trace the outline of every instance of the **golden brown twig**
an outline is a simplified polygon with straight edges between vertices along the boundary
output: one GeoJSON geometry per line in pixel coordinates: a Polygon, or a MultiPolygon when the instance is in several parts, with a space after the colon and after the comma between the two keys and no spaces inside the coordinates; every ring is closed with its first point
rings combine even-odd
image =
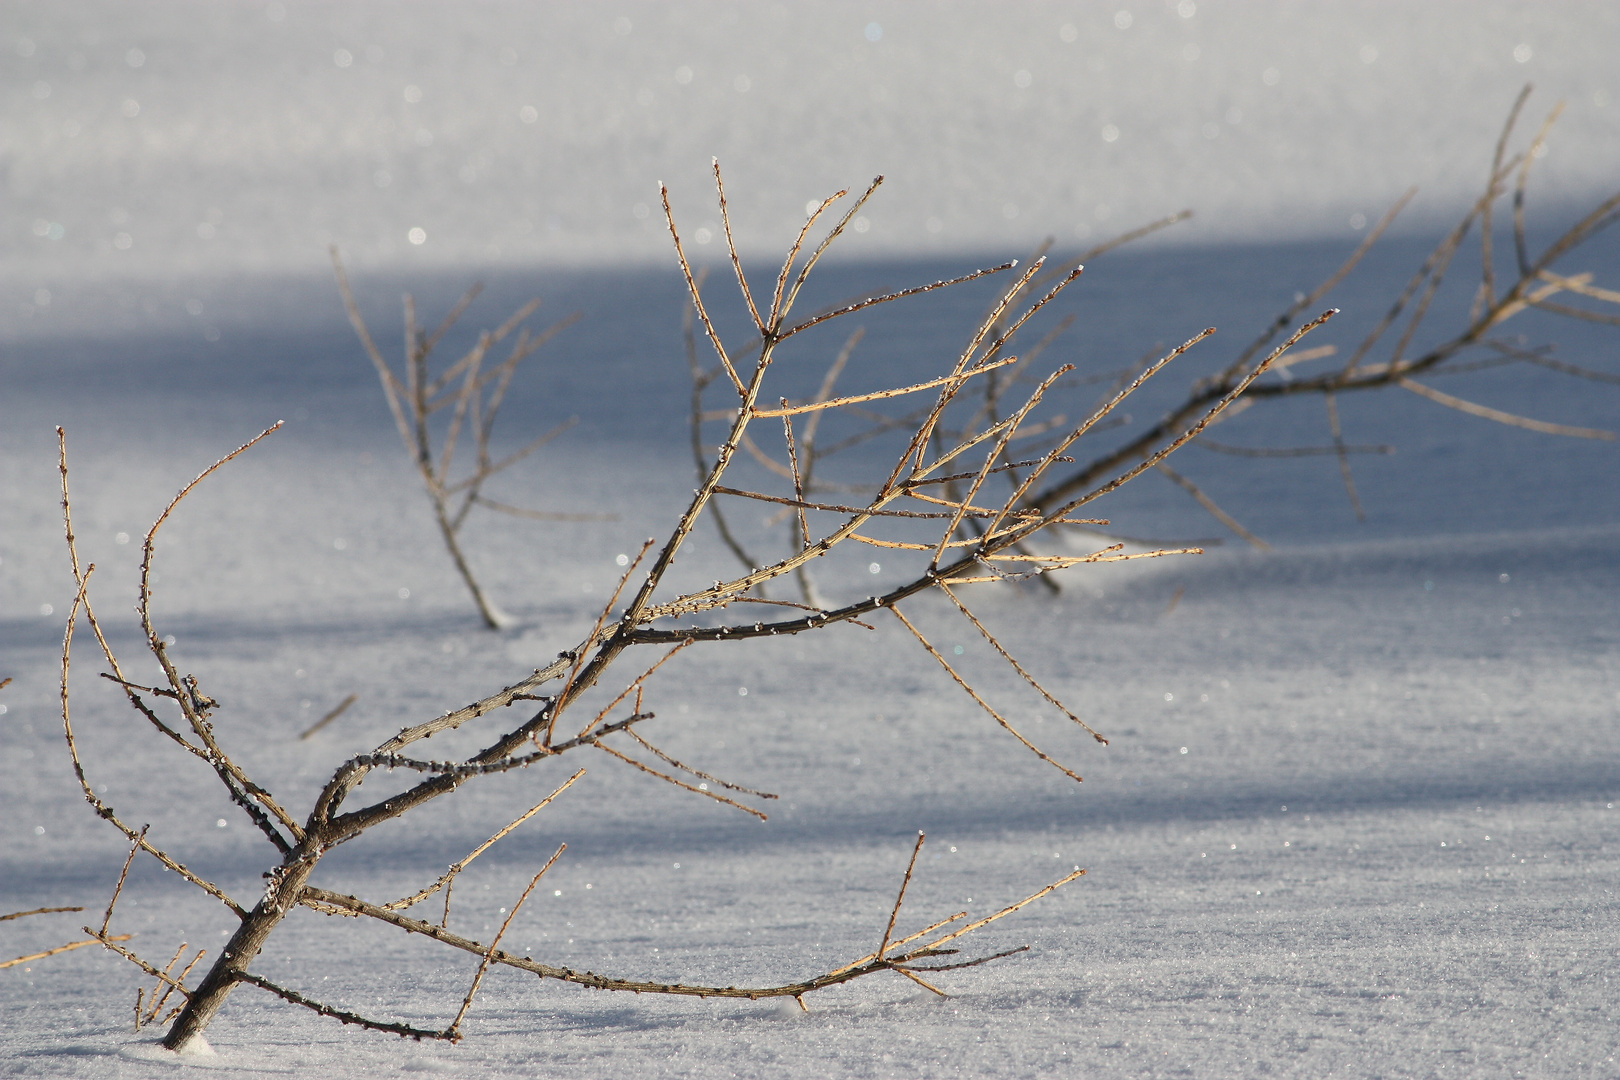
{"type": "Polygon", "coordinates": [[[350,693],[336,706],[328,712],[314,724],[301,733],[299,737],[301,741],[308,739],[341,716],[344,712],[358,700],[358,693],[350,693]]]}
{"type": "MultiPolygon", "coordinates": [[[[0,962],[0,970],[92,945],[105,943],[102,938],[93,937],[35,953],[0,962]]],[[[105,941],[125,941],[131,939],[133,935],[125,934],[108,937],[105,941]]],[[[64,910],[83,910],[81,909],[60,909],[64,910]]]]}
{"type": "Polygon", "coordinates": [[[402,910],[407,909],[429,898],[441,888],[447,889],[445,916],[441,925],[447,924],[449,902],[448,891],[457,875],[483,853],[547,806],[585,774],[586,770],[580,769],[547,796],[495,833],[466,856],[450,867],[447,872],[428,887],[408,897],[382,905],[389,910],[402,910]]]}
{"type": "Polygon", "coordinates": [[[1079,783],[1083,780],[1081,776],[1052,758],[1020,733],[993,707],[960,676],[945,658],[900,610],[897,606],[890,605],[890,610],[945,670],[950,677],[987,713],[1001,726],[1036,756],[1079,783]]]}
{"type": "Polygon", "coordinates": [[[495,936],[478,969],[471,985],[456,1016],[448,1028],[450,1041],[461,1041],[460,1024],[470,1008],[480,984],[492,961],[501,940],[520,910],[544,875],[566,850],[567,844],[562,844],[536,875],[515,904],[495,936]]]}

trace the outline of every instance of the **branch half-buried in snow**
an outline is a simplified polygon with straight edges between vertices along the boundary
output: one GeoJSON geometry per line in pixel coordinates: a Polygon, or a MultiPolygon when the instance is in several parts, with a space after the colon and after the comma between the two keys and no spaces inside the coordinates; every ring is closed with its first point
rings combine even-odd
{"type": "MultiPolygon", "coordinates": [[[[165,677],[144,692],[108,655],[121,691],[148,722],[208,762],[228,793],[277,846],[262,894],[246,908],[120,822],[91,789],[73,752],[87,799],[140,849],[229,904],[240,920],[166,1033],[163,1045],[180,1049],[201,1036],[236,985],[248,984],[342,1021],[415,1037],[454,1038],[485,974],[498,964],[598,989],[697,996],[793,997],[887,970],[943,993],[919,973],[987,962],[1008,952],[920,968],[915,962],[954,955],[956,915],[895,941],[901,889],[877,954],[800,982],[751,988],[664,983],[580,972],[513,956],[448,929],[450,894],[466,866],[565,791],[552,760],[585,747],[614,756],[652,777],[763,818],[765,814],[713,789],[766,800],[772,796],[719,779],[661,750],[650,737],[656,678],[718,642],[821,631],[903,602],[935,588],[976,581],[1001,585],[1091,563],[1194,553],[1186,548],[1070,554],[1036,544],[1059,527],[1079,522],[1072,511],[1127,482],[1197,435],[1327,314],[1302,327],[1231,387],[1188,415],[1155,449],[1058,506],[1019,505],[1051,469],[1069,463],[1063,447],[1098,428],[1145,380],[1210,335],[1206,330],[1167,354],[1070,429],[1046,398],[1070,368],[1062,363],[1027,388],[1009,375],[1029,365],[1003,352],[1010,338],[1079,278],[1078,266],[1036,285],[1046,263],[1038,258],[1002,288],[961,349],[944,354],[932,378],[835,398],[834,387],[861,335],[851,333],[830,366],[816,365],[809,395],[786,381],[803,368],[776,363],[783,340],[792,334],[794,351],[811,348],[797,329],[988,277],[1012,263],[836,307],[784,330],[807,277],[878,186],[875,181],[797,266],[813,224],[837,199],[821,204],[789,252],[766,312],[737,255],[726,215],[728,246],[746,313],[760,337],[745,349],[728,349],[683,249],[667,190],[666,213],[696,323],[700,321],[738,398],[712,459],[698,442],[699,483],[660,541],[648,540],[576,643],[547,664],[464,706],[407,724],[372,750],[342,759],[299,820],[233,762],[216,735],[213,716],[221,708],[170,657],[150,605],[153,538],[202,477],[167,506],[148,538],[142,570],[142,628],[165,677]],[[441,1029],[369,1019],[318,1001],[249,971],[290,910],[298,906],[377,919],[479,956],[479,972],[456,1020],[441,1029]],[[317,867],[330,850],[492,775],[522,783],[529,768],[551,794],[529,806],[421,891],[383,905],[310,884],[317,867]],[[794,541],[789,556],[708,587],[677,581],[671,570],[721,495],[772,501],[792,514],[794,541]],[[864,475],[832,480],[817,475],[813,434],[833,417],[881,415],[889,401],[922,392],[932,403],[878,424],[896,437],[864,475]],[[866,543],[882,544],[900,581],[882,595],[823,602],[802,574],[816,559],[866,543]],[[685,618],[764,600],[759,590],[787,575],[798,575],[806,600],[786,621],[681,627],[685,618]],[[739,449],[781,437],[782,449],[761,455],[788,464],[756,490],[727,481],[739,449]],[[481,750],[440,760],[405,753],[421,740],[462,727],[477,735],[481,750]],[[1022,396],[1005,410],[982,410],[973,389],[1002,371],[1022,396]],[[408,785],[367,802],[355,797],[365,779],[382,770],[417,774],[408,785]],[[446,910],[438,927],[400,912],[442,891],[446,910]],[[1056,448],[1011,454],[1016,439],[1056,433],[1056,448]],[[700,782],[691,783],[642,759],[635,747],[700,782]],[[814,498],[818,487],[850,493],[846,505],[814,498]],[[1014,478],[1001,497],[991,497],[991,478],[1014,478]],[[971,540],[955,534],[966,521],[983,527],[971,540]],[[635,673],[619,692],[611,689],[619,671],[635,673]],[[178,709],[184,722],[171,725],[162,714],[178,709]]],[[[519,334],[512,356],[493,371],[484,366],[489,349],[533,310],[532,304],[442,371],[429,370],[433,349],[473,301],[471,292],[432,334],[424,333],[407,298],[404,370],[378,369],[454,556],[459,512],[446,500],[480,498],[479,484],[498,465],[483,446],[515,362],[531,352],[535,338],[519,334]],[[470,485],[447,475],[463,432],[481,445],[470,485]],[[448,406],[450,428],[437,444],[427,418],[448,406]]],[[[1047,763],[1057,762],[1008,723],[1008,713],[953,668],[907,615],[895,615],[989,716],[1047,763]]],[[[1066,716],[1080,722],[969,610],[964,595],[949,596],[1023,679],[1066,716]]],[[[77,596],[64,645],[63,716],[70,740],[67,667],[73,623],[88,606],[89,569],[80,570],[73,551],[77,596]]],[[[1076,872],[965,929],[982,928],[1080,875],[1076,872]]],[[[380,359],[338,265],[341,286],[363,342],[380,359]]]]}
{"type": "MultiPolygon", "coordinates": [[[[884,954],[872,953],[820,975],[791,983],[754,987],[708,985],[614,978],[547,964],[499,950],[421,920],[404,916],[359,898],[316,887],[305,888],[303,904],[325,913],[341,912],[373,918],[414,934],[419,934],[480,957],[489,964],[510,967],[548,979],[600,990],[680,996],[755,999],[791,997],[801,1001],[808,994],[870,975],[891,971],[907,974],[905,969],[917,961],[956,953],[946,945],[1014,913],[1085,875],[1086,871],[1077,867],[1070,873],[1022,899],[950,933],[918,946],[914,943],[967,916],[965,912],[954,914],[906,937],[887,943],[884,954]]],[[[972,966],[1024,950],[1016,949],[954,966],[972,966]]],[[[890,914],[890,933],[898,912],[899,898],[890,914]]],[[[405,1036],[429,1037],[414,1030],[397,1032],[405,1036]]],[[[909,872],[901,892],[910,880],[909,872]]]]}

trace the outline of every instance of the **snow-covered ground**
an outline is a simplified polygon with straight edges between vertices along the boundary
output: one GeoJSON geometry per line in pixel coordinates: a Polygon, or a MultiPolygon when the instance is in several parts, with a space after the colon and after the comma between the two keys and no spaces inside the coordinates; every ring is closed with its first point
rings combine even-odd
{"type": "MultiPolygon", "coordinates": [[[[1050,232],[1062,251],[1187,205],[1200,215],[1141,249],[1100,259],[1061,302],[1078,323],[1047,356],[1099,373],[1212,324],[1223,332],[1131,408],[1147,419],[1331,270],[1408,182],[1426,185],[1411,216],[1333,300],[1346,311],[1320,339],[1353,346],[1483,180],[1499,120],[1525,78],[1540,84],[1529,115],[1570,101],[1530,199],[1533,232],[1548,237],[1620,175],[1619,19],[1608,5],[1115,3],[1103,5],[669,5],[51,4],[9,10],[3,32],[7,201],[0,220],[0,679],[0,912],[75,903],[91,911],[0,923],[0,960],[63,942],[99,914],[127,847],[85,807],[62,748],[55,679],[71,581],[61,546],[53,424],[68,428],[79,536],[117,646],[137,656],[131,607],[140,536],[175,490],[221,453],[278,418],[288,426],[199,490],[161,535],[155,610],[181,661],[221,703],[220,735],[271,788],[299,807],[347,754],[508,682],[584,635],[619,571],[613,557],[668,529],[691,487],[680,282],[665,249],[653,184],[668,181],[694,250],[717,269],[707,162],[721,156],[744,249],[764,273],[806,200],[883,172],[892,179],[806,305],[942,276],[1027,250],[1050,232]],[[516,503],[617,515],[572,525],[475,518],[469,555],[516,626],[484,632],[450,568],[323,262],[328,241],[344,245],[371,324],[396,349],[399,291],[441,312],[475,275],[490,283],[470,322],[487,326],[531,294],[583,319],[536,359],[506,412],[510,441],[573,415],[581,422],[496,492],[516,503]],[[307,742],[296,734],[351,692],[355,707],[307,742]]],[[[910,612],[1086,783],[1076,786],[1018,748],[890,624],[683,654],[650,689],[658,742],[680,759],[782,796],[763,825],[607,760],[458,881],[452,925],[484,938],[558,842],[570,848],[510,932],[536,958],[621,976],[764,985],[820,972],[874,948],[917,829],[930,838],[901,922],[994,909],[1081,865],[1089,875],[986,932],[980,948],[1032,951],[943,978],[948,1001],[903,980],[865,979],[792,1006],[611,996],[492,971],[456,1047],[356,1032],[243,987],[207,1033],[215,1055],[176,1061],[130,1027],[135,969],[91,948],[0,972],[0,1076],[141,1077],[175,1072],[626,1076],[1423,1075],[1619,1076],[1620,464],[1614,445],[1505,428],[1393,391],[1340,402],[1348,439],[1398,448],[1354,461],[1368,521],[1354,521],[1332,458],[1240,459],[1188,447],[1175,464],[1274,546],[1066,573],[1063,592],[974,596],[1002,640],[1113,743],[1044,722],[940,597],[910,612]]],[[[84,650],[73,704],[89,773],[110,803],[241,897],[256,895],[270,852],[206,777],[176,764],[97,678],[84,650]]],[[[453,1016],[476,963],[393,932],[305,913],[280,928],[256,969],[342,1007],[432,1027],[453,1016]]],[[[373,898],[414,890],[528,805],[551,773],[487,780],[329,857],[321,883],[373,898]]],[[[933,374],[991,295],[978,286],[873,315],[854,365],[876,384],[933,374]]],[[[220,941],[229,916],[140,860],[113,923],[149,956],[220,941]]],[[[1617,388],[1516,367],[1451,379],[1445,390],[1548,421],[1615,429],[1617,388]]],[[[1182,491],[1146,475],[1101,507],[1125,534],[1183,540],[1222,533],[1182,491]]],[[[1292,447],[1326,441],[1320,401],[1254,408],[1217,429],[1231,443],[1292,447]]],[[[1616,373],[1613,328],[1525,321],[1562,359],[1616,373]]],[[[1466,315],[1473,253],[1434,316],[1435,336],[1466,315]]],[[[1620,263],[1611,237],[1570,265],[1616,288],[1620,263]]],[[[708,530],[682,572],[707,581],[730,568],[708,530]]],[[[830,593],[901,581],[862,567],[824,575],[830,593]]],[[[779,550],[782,528],[741,516],[749,544],[779,550]]],[[[837,339],[806,345],[812,384],[837,339]]]]}

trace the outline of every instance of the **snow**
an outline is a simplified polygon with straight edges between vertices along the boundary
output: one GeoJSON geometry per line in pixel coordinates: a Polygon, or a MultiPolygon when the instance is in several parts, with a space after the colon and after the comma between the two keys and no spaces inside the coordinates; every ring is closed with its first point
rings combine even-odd
{"type": "MultiPolygon", "coordinates": [[[[288,426],[200,488],[159,535],[155,612],[181,663],[220,702],[220,735],[249,771],[300,807],[345,756],[518,678],[582,636],[642,538],[666,533],[691,488],[679,283],[659,220],[655,181],[666,180],[687,235],[714,228],[708,159],[720,156],[749,267],[767,274],[805,200],[883,172],[891,178],[806,307],[1025,254],[1049,232],[1063,251],[1190,204],[1200,215],[1138,249],[1099,259],[1061,303],[1080,321],[1050,358],[1103,372],[1213,323],[1223,332],[1131,407],[1150,417],[1332,270],[1409,182],[1425,185],[1412,215],[1332,300],[1346,311],[1321,338],[1352,348],[1481,183],[1502,114],[1526,77],[1539,83],[1528,116],[1569,100],[1530,197],[1533,233],[1549,237],[1614,182],[1617,17],[1608,5],[1224,5],[1124,2],[1104,6],[714,5],[50,5],[20,11],[7,27],[8,195],[0,253],[0,679],[0,912],[79,903],[89,910],[0,923],[0,960],[57,945],[97,921],[128,847],[85,807],[62,746],[55,680],[71,582],[61,544],[53,424],[67,428],[79,537],[115,647],[135,661],[134,575],[145,530],[173,493],[216,457],[280,418],[288,426]],[[541,294],[549,317],[583,313],[513,390],[506,438],[581,419],[500,489],[512,502],[617,515],[570,525],[475,517],[463,538],[509,628],[484,631],[449,563],[329,278],[330,241],[342,244],[373,330],[397,349],[397,294],[412,289],[431,318],[477,276],[489,281],[470,330],[541,294]],[[308,741],[296,736],[351,692],[357,704],[308,741]]],[[[1620,937],[1620,497],[1614,445],[1509,429],[1389,391],[1340,401],[1348,439],[1398,448],[1354,459],[1368,521],[1355,522],[1331,458],[1247,460],[1187,448],[1175,464],[1273,547],[1065,572],[1063,594],[972,591],[968,600],[1015,654],[1112,741],[1106,748],[1042,713],[942,598],[911,601],[907,614],[1085,784],[1076,786],[1002,734],[898,627],[885,624],[685,653],[649,686],[649,739],[711,773],[781,795],[764,824],[601,758],[582,781],[458,878],[450,926],[486,941],[543,860],[568,844],[505,942],[541,960],[618,975],[766,985],[834,967],[875,947],[917,829],[929,835],[900,923],[913,929],[959,909],[985,914],[1083,865],[1087,876],[982,933],[975,949],[1032,951],[941,977],[945,1001],[898,977],[864,979],[791,1005],[606,995],[491,970],[456,1047],[356,1031],[242,987],[208,1030],[210,1052],[178,1059],[131,1026],[136,970],[89,947],[0,972],[0,1076],[147,1077],[192,1070],[518,1076],[1617,1075],[1613,980],[1620,937]]],[[[179,764],[99,682],[83,635],[75,655],[74,716],[91,781],[120,812],[240,898],[258,894],[269,851],[205,773],[179,764]]],[[[383,928],[296,912],[253,969],[345,1009],[437,1028],[454,1015],[477,961],[383,928]]],[[[317,882],[374,899],[417,890],[564,778],[551,772],[488,778],[328,856],[317,882]]],[[[878,385],[931,375],[991,296],[977,287],[873,314],[850,377],[878,385]]],[[[147,956],[220,943],[230,917],[143,858],[112,921],[147,956]]],[[[1446,391],[1559,423],[1615,428],[1614,388],[1511,367],[1448,380],[1446,391]]],[[[1146,475],[1100,507],[1126,534],[1181,539],[1223,532],[1175,487],[1146,475]]],[[[1215,430],[1241,446],[1322,444],[1326,424],[1315,400],[1255,408],[1215,430]]],[[[1525,319],[1518,329],[1570,361],[1612,372],[1613,329],[1525,319]]],[[[836,597],[899,583],[900,564],[864,555],[817,578],[836,597]]],[[[712,581],[729,558],[704,528],[679,577],[712,581]]],[[[1467,312],[1471,250],[1432,319],[1436,334],[1467,312]]],[[[817,382],[838,330],[806,342],[787,378],[817,382]]],[[[1620,263],[1609,237],[1572,263],[1612,289],[1620,263]]],[[[783,531],[742,514],[748,544],[776,551],[783,531]]]]}

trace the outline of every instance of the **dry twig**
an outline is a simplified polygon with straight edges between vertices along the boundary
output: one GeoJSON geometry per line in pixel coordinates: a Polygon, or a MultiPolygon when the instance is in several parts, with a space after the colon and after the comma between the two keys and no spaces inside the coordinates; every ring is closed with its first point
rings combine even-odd
{"type": "Polygon", "coordinates": [[[577,419],[571,419],[538,436],[502,458],[493,458],[490,445],[495,422],[519,365],[581,316],[569,315],[535,335],[523,326],[541,304],[538,298],[521,307],[495,331],[481,331],[471,349],[433,376],[428,363],[435,346],[455,325],[483,289],[477,284],[465,294],[431,335],[423,336],[412,296],[405,297],[405,352],[402,375],[395,371],[371,336],[335,245],[330,250],[337,282],[349,319],[374,366],[400,436],[423,481],[443,541],[486,626],[496,630],[510,621],[490,600],[474,574],[460,543],[460,531],[474,505],[532,520],[565,521],[611,520],[611,514],[537,511],[514,506],[483,495],[485,484],[573,426],[577,419]],[[461,478],[452,478],[455,455],[462,431],[468,429],[474,444],[475,466],[461,478]],[[505,359],[488,369],[483,366],[493,348],[521,329],[505,359]],[[431,417],[448,407],[452,413],[437,437],[431,417]]]}
{"type": "MultiPolygon", "coordinates": [[[[1467,358],[1474,349],[1491,348],[1507,361],[1531,363],[1578,377],[1617,382],[1620,376],[1552,361],[1535,350],[1506,348],[1497,336],[1506,321],[1528,310],[1620,326],[1620,313],[1560,304],[1551,298],[1563,292],[1605,305],[1620,305],[1620,291],[1593,285],[1591,275],[1555,272],[1555,267],[1620,219],[1620,194],[1609,197],[1533,256],[1526,240],[1525,207],[1529,172],[1563,106],[1555,107],[1522,154],[1508,154],[1511,138],[1531,88],[1526,87],[1515,101],[1495,149],[1484,192],[1433,251],[1373,330],[1352,350],[1343,368],[1308,377],[1295,376],[1288,368],[1307,359],[1332,355],[1332,345],[1272,359],[1276,380],[1251,381],[1238,405],[1305,394],[1321,395],[1326,403],[1331,448],[1355,516],[1364,517],[1349,461],[1350,453],[1389,451],[1345,444],[1336,401],[1341,394],[1402,387],[1439,404],[1506,425],[1553,435],[1612,441],[1615,432],[1528,418],[1436,391],[1415,378],[1472,370],[1467,358]],[[1480,229],[1482,268],[1473,308],[1461,329],[1415,355],[1409,355],[1464,239],[1476,228],[1480,229]],[[1495,258],[1495,208],[1503,199],[1512,199],[1512,236],[1517,272],[1504,281],[1495,258]],[[1383,362],[1373,362],[1373,354],[1404,319],[1404,324],[1383,362]]],[[[1020,506],[1042,508],[1060,504],[1164,446],[1196,416],[1253,374],[1255,358],[1273,339],[1319,303],[1348,276],[1414,196],[1415,189],[1404,194],[1333,275],[1281,313],[1255,341],[1217,374],[1196,381],[1183,401],[1169,409],[1162,418],[1071,471],[1029,491],[1020,506]]],[[[1191,481],[1175,473],[1174,478],[1230,529],[1252,542],[1256,539],[1206,498],[1191,481]]],[[[1312,451],[1265,452],[1263,456],[1296,456],[1312,451]]]]}

